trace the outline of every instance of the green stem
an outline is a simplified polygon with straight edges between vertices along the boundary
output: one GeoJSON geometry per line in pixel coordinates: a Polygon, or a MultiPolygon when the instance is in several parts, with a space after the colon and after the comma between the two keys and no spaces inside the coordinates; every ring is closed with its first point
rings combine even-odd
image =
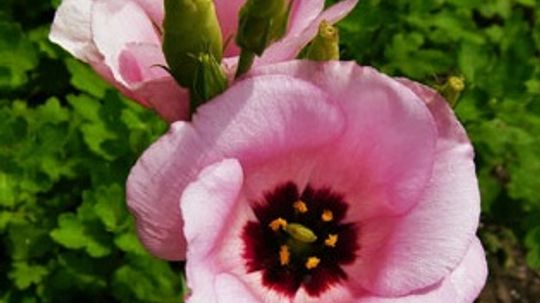
{"type": "Polygon", "coordinates": [[[253,52],[246,50],[242,49],[238,63],[237,69],[236,73],[235,78],[238,78],[247,72],[251,67],[254,61],[255,55],[253,52]]]}

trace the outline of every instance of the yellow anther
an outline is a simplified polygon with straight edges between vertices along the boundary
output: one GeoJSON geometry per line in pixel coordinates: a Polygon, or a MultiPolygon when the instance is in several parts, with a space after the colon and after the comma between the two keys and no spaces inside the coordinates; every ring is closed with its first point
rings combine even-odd
{"type": "Polygon", "coordinates": [[[285,219],[281,218],[278,218],[274,220],[269,224],[269,226],[273,231],[277,231],[281,228],[283,229],[287,226],[287,222],[285,219]]]}
{"type": "Polygon", "coordinates": [[[297,211],[301,213],[306,213],[308,210],[306,203],[300,200],[297,201],[293,203],[293,208],[297,211]]]}
{"type": "Polygon", "coordinates": [[[320,261],[320,259],[316,257],[309,257],[306,262],[305,265],[306,268],[310,270],[315,268],[319,265],[320,261]]]}
{"type": "Polygon", "coordinates": [[[338,235],[336,234],[329,234],[327,238],[325,239],[324,244],[329,247],[335,247],[336,244],[338,240],[338,235]]]}
{"type": "Polygon", "coordinates": [[[329,222],[333,220],[333,215],[332,211],[328,210],[324,210],[321,216],[321,219],[325,222],[329,222]]]}
{"type": "Polygon", "coordinates": [[[283,266],[288,265],[290,261],[290,252],[288,246],[284,245],[283,244],[280,248],[279,254],[280,260],[280,264],[283,266]]]}

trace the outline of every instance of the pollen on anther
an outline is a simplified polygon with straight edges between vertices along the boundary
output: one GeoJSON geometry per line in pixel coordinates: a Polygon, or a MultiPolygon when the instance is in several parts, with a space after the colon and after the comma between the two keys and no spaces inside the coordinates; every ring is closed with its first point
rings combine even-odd
{"type": "Polygon", "coordinates": [[[289,249],[287,245],[282,245],[279,252],[280,264],[283,266],[288,265],[290,261],[290,253],[289,249]]]}
{"type": "Polygon", "coordinates": [[[325,239],[324,244],[329,247],[335,247],[338,240],[338,235],[336,234],[329,234],[327,238],[325,239]]]}
{"type": "Polygon", "coordinates": [[[269,223],[269,227],[274,231],[278,231],[281,227],[282,229],[285,228],[287,226],[287,222],[285,219],[281,218],[278,218],[269,223]]]}
{"type": "Polygon", "coordinates": [[[328,210],[324,210],[321,216],[321,219],[325,222],[329,222],[333,220],[333,215],[332,211],[328,210]]]}
{"type": "Polygon", "coordinates": [[[301,213],[306,213],[308,210],[306,203],[300,200],[297,201],[293,203],[293,208],[297,211],[301,213]]]}
{"type": "Polygon", "coordinates": [[[316,257],[309,257],[306,262],[305,265],[305,267],[309,270],[316,268],[319,264],[320,263],[320,259],[316,257]]]}

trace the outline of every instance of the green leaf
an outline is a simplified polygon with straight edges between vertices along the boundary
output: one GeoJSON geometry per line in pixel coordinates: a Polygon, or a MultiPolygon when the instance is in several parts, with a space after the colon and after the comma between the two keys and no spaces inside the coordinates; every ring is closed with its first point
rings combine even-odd
{"type": "Polygon", "coordinates": [[[526,236],[525,243],[528,249],[527,259],[527,263],[531,266],[535,268],[540,268],[540,226],[538,226],[530,230],[529,230],[526,236]]]}
{"type": "Polygon", "coordinates": [[[14,24],[3,21],[0,21],[0,88],[11,88],[25,84],[28,78],[26,73],[37,66],[38,58],[35,50],[30,41],[25,36],[20,27],[14,24]]]}
{"type": "Polygon", "coordinates": [[[110,88],[110,85],[108,84],[100,77],[87,65],[83,63],[72,58],[69,58],[65,60],[68,69],[71,75],[71,84],[76,88],[93,96],[97,98],[104,98],[106,90],[110,88]]]}
{"type": "Polygon", "coordinates": [[[18,289],[24,290],[29,287],[33,284],[39,284],[48,273],[48,271],[46,267],[38,265],[31,265],[25,262],[15,262],[13,265],[13,269],[9,272],[9,276],[14,282],[18,289]]]}
{"type": "Polygon", "coordinates": [[[60,103],[58,99],[54,97],[48,99],[45,104],[39,107],[36,113],[37,116],[39,116],[39,123],[44,124],[48,123],[53,124],[57,124],[68,121],[70,115],[69,111],[65,108],[61,107],[60,103]]]}
{"type": "Polygon", "coordinates": [[[89,255],[93,257],[101,257],[109,255],[111,251],[110,247],[104,243],[99,233],[95,233],[95,228],[88,224],[82,222],[73,214],[61,214],[58,220],[58,228],[51,231],[50,235],[55,241],[70,249],[78,249],[85,248],[89,255]]]}
{"type": "Polygon", "coordinates": [[[95,212],[107,229],[109,231],[116,231],[123,225],[125,225],[127,218],[127,214],[123,187],[117,184],[113,184],[109,187],[101,186],[95,191],[85,193],[84,198],[86,200],[92,200],[95,212]]]}
{"type": "Polygon", "coordinates": [[[0,171],[0,206],[10,207],[14,206],[16,201],[15,186],[15,182],[9,175],[5,174],[0,171]]]}
{"type": "Polygon", "coordinates": [[[130,230],[130,233],[126,233],[118,235],[115,239],[115,243],[117,247],[123,251],[130,253],[132,253],[138,255],[147,255],[147,253],[145,249],[144,249],[136,235],[133,232],[133,230],[130,230]]]}
{"type": "Polygon", "coordinates": [[[181,296],[179,296],[181,284],[178,276],[174,274],[166,263],[160,262],[155,259],[136,257],[133,256],[128,264],[119,268],[114,275],[112,284],[115,296],[123,302],[135,302],[133,301],[162,303],[169,302],[178,302],[181,296]]]}

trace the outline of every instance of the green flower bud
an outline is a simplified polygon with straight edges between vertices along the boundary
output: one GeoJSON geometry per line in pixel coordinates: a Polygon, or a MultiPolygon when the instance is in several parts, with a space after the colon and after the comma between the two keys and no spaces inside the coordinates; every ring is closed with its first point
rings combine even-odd
{"type": "Polygon", "coordinates": [[[218,61],[214,58],[212,54],[202,53],[197,58],[197,65],[191,94],[192,102],[192,109],[195,109],[199,105],[221,93],[227,89],[228,85],[227,77],[218,61]]]}
{"type": "Polygon", "coordinates": [[[307,59],[318,61],[322,61],[339,60],[339,36],[338,29],[330,24],[326,21],[322,21],[319,26],[319,30],[317,35],[312,41],[308,48],[306,56],[307,59]]]}
{"type": "Polygon", "coordinates": [[[437,91],[447,100],[451,107],[456,107],[462,92],[465,88],[465,82],[463,77],[459,76],[450,76],[444,84],[436,87],[437,91]]]}
{"type": "Polygon", "coordinates": [[[288,0],[248,0],[242,8],[240,12],[238,32],[236,39],[237,44],[243,49],[250,51],[260,56],[270,43],[282,37],[286,30],[290,8],[290,4],[288,0]]]}
{"type": "Polygon", "coordinates": [[[165,0],[165,10],[163,51],[171,73],[178,83],[184,87],[189,88],[193,85],[198,62],[197,63],[198,54],[203,53],[210,53],[216,61],[220,62],[222,58],[223,44],[220,26],[216,14],[213,0],[165,0]]]}
{"type": "Polygon", "coordinates": [[[238,77],[249,70],[253,62],[255,55],[260,56],[271,43],[281,38],[286,32],[289,14],[292,2],[289,0],[247,0],[240,12],[238,31],[236,38],[236,44],[242,48],[241,52],[236,77],[238,77]]]}

